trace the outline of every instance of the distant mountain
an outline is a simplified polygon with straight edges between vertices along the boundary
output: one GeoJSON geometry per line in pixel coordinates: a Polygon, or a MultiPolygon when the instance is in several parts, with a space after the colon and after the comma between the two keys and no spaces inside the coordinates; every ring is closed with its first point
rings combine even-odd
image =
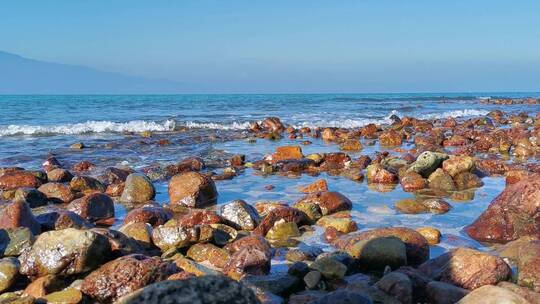
{"type": "Polygon", "coordinates": [[[155,80],[101,71],[87,67],[45,62],[26,58],[13,54],[0,51],[0,94],[134,94],[167,93],[180,93],[187,90],[182,84],[166,80],[155,80]]]}

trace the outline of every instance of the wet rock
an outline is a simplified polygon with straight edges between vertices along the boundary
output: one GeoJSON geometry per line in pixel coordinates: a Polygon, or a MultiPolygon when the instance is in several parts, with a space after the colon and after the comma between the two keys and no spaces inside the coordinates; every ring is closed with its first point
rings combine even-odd
{"type": "Polygon", "coordinates": [[[309,267],[314,270],[320,272],[325,278],[330,279],[342,279],[345,275],[347,271],[347,266],[342,263],[331,257],[324,256],[316,259],[309,267]]]}
{"type": "Polygon", "coordinates": [[[14,228],[0,229],[0,256],[19,256],[21,253],[32,245],[35,239],[33,234],[29,228],[25,227],[20,227],[18,228],[14,228]]]}
{"type": "Polygon", "coordinates": [[[118,230],[127,236],[139,242],[143,247],[147,249],[151,249],[154,245],[152,239],[152,234],[153,230],[151,225],[146,223],[140,222],[133,222],[124,225],[118,230]]]}
{"type": "Polygon", "coordinates": [[[447,283],[435,281],[430,281],[426,286],[426,296],[429,303],[446,304],[452,304],[456,303],[468,294],[468,290],[447,283]]]}
{"type": "Polygon", "coordinates": [[[350,216],[343,216],[339,213],[334,215],[326,216],[321,217],[317,222],[317,225],[327,229],[331,227],[342,233],[346,234],[354,231],[358,230],[357,226],[355,221],[350,218],[350,216]]]}
{"type": "Polygon", "coordinates": [[[44,301],[51,304],[75,304],[82,303],[83,297],[82,293],[78,289],[72,288],[68,288],[61,291],[54,292],[44,296],[40,300],[44,301]]]}
{"type": "Polygon", "coordinates": [[[71,190],[69,186],[61,183],[51,182],[44,184],[37,189],[41,192],[49,199],[59,203],[68,203],[75,199],[75,196],[71,190]]]}
{"type": "Polygon", "coordinates": [[[438,190],[449,191],[454,191],[458,190],[451,176],[443,170],[439,168],[439,169],[435,170],[428,178],[429,188],[438,190]]]}
{"type": "Polygon", "coordinates": [[[216,202],[218,194],[214,182],[206,176],[197,172],[188,172],[176,175],[170,180],[168,189],[170,202],[171,207],[184,207],[199,208],[213,204],[216,202]]]}
{"type": "Polygon", "coordinates": [[[504,281],[499,283],[498,282],[497,286],[500,287],[507,289],[519,295],[528,300],[531,304],[536,303],[540,303],[540,293],[532,291],[531,289],[524,287],[519,286],[515,284],[508,282],[504,281]]]}
{"type": "Polygon", "coordinates": [[[283,124],[278,117],[267,117],[261,123],[263,128],[271,132],[275,132],[279,133],[283,131],[285,128],[283,124]]]}
{"type": "Polygon", "coordinates": [[[49,156],[42,164],[42,166],[46,173],[57,168],[62,168],[62,166],[60,162],[53,156],[49,156]]]}
{"type": "Polygon", "coordinates": [[[206,167],[206,165],[203,159],[199,157],[189,157],[185,159],[184,159],[178,163],[178,164],[171,167],[171,166],[167,168],[169,173],[169,174],[173,175],[189,171],[200,171],[206,167]]]}
{"type": "Polygon", "coordinates": [[[150,206],[145,206],[131,210],[126,216],[124,220],[124,224],[137,223],[147,223],[154,227],[164,224],[172,218],[172,212],[162,207],[153,206],[149,205],[150,206]]]}
{"type": "Polygon", "coordinates": [[[391,273],[384,275],[374,286],[381,290],[390,295],[401,303],[412,303],[413,295],[413,285],[411,281],[408,276],[402,273],[396,272],[391,272],[391,273]]]}
{"type": "Polygon", "coordinates": [[[368,166],[367,169],[366,178],[367,176],[368,183],[385,184],[394,184],[398,182],[398,179],[396,175],[383,168],[380,164],[376,163],[375,163],[368,166]]]}
{"type": "Polygon", "coordinates": [[[402,136],[397,132],[393,130],[389,130],[384,132],[379,135],[379,142],[381,146],[393,147],[396,146],[401,146],[402,142],[402,136]]]}
{"type": "Polygon", "coordinates": [[[402,176],[400,178],[400,184],[401,184],[404,191],[409,192],[413,192],[426,188],[428,184],[427,185],[427,180],[423,178],[420,174],[411,171],[406,173],[402,176]]]}
{"type": "Polygon", "coordinates": [[[306,203],[308,202],[313,203],[319,206],[323,215],[328,215],[336,212],[343,211],[352,210],[352,203],[347,197],[342,194],[338,192],[333,192],[325,191],[321,192],[311,193],[302,198],[298,203],[302,202],[306,203]]]}
{"type": "Polygon", "coordinates": [[[452,284],[467,289],[475,289],[481,286],[491,284],[496,284],[509,278],[511,271],[509,267],[502,259],[473,249],[465,248],[456,248],[434,259],[432,259],[420,265],[419,270],[432,279],[452,284]]]}
{"type": "Polygon", "coordinates": [[[105,302],[110,303],[125,295],[144,287],[150,284],[164,280],[170,275],[178,271],[173,263],[163,261],[159,258],[135,254],[122,257],[107,263],[91,273],[85,278],[80,289],[83,293],[100,302],[105,302]]]}
{"type": "Polygon", "coordinates": [[[254,231],[255,234],[260,235],[266,235],[268,232],[274,225],[277,221],[282,220],[286,222],[293,222],[300,226],[309,222],[305,214],[299,210],[295,208],[283,206],[274,209],[269,212],[263,219],[259,225],[254,231]]]}
{"type": "Polygon", "coordinates": [[[337,152],[335,153],[325,153],[324,156],[323,161],[320,165],[320,169],[323,171],[328,171],[341,170],[345,168],[349,165],[351,160],[349,156],[346,154],[341,152],[337,152]]]}
{"type": "Polygon", "coordinates": [[[41,230],[40,224],[38,223],[28,205],[25,201],[16,201],[11,203],[1,204],[0,207],[0,228],[10,228],[27,227],[34,234],[39,234],[41,230]]]}
{"type": "Polygon", "coordinates": [[[476,175],[472,173],[468,172],[464,172],[457,174],[454,178],[454,180],[457,190],[465,190],[474,188],[478,188],[483,186],[483,183],[481,179],[476,175]]]}
{"type": "Polygon", "coordinates": [[[316,304],[373,304],[370,298],[364,294],[359,292],[340,289],[341,290],[334,291],[323,296],[317,300],[312,303],[316,304]]]}
{"type": "Polygon", "coordinates": [[[73,191],[84,192],[82,193],[101,192],[101,193],[105,192],[106,188],[100,181],[94,178],[87,176],[76,176],[71,180],[70,185],[70,187],[73,191]]]}
{"type": "Polygon", "coordinates": [[[314,182],[308,185],[299,187],[298,190],[303,193],[312,193],[324,191],[328,191],[328,185],[325,179],[319,179],[314,182]]]}
{"type": "Polygon", "coordinates": [[[375,260],[378,258],[378,252],[381,251],[381,255],[384,255],[386,250],[383,248],[387,246],[393,249],[387,251],[393,253],[390,259],[397,262],[388,265],[406,265],[402,262],[405,260],[407,265],[418,265],[426,261],[429,257],[429,246],[426,239],[419,233],[409,228],[401,227],[391,227],[387,228],[380,228],[362,232],[343,236],[335,242],[335,247],[346,251],[353,256],[357,256],[364,251],[370,253],[370,247],[363,248],[367,245],[373,246],[374,249],[372,252],[377,252],[377,254],[373,254],[375,260]],[[399,242],[389,237],[395,237],[402,241],[405,245],[406,253],[406,259],[402,258],[401,247],[399,242]],[[377,238],[387,238],[382,240],[377,240],[377,242],[369,242],[377,238]],[[379,251],[375,249],[381,248],[379,251]]]}
{"type": "Polygon", "coordinates": [[[0,190],[15,190],[22,187],[37,188],[43,183],[30,171],[25,171],[19,170],[21,171],[14,171],[0,176],[0,190]]]}
{"type": "Polygon", "coordinates": [[[226,245],[225,247],[229,252],[233,254],[247,247],[251,247],[263,252],[266,255],[270,256],[270,245],[266,239],[260,236],[256,235],[252,235],[241,238],[237,240],[232,243],[226,245]]]}
{"type": "Polygon", "coordinates": [[[469,172],[473,171],[475,167],[473,158],[469,156],[454,156],[442,162],[442,166],[443,170],[447,172],[450,176],[454,177],[460,173],[469,172]]]}
{"type": "Polygon", "coordinates": [[[299,210],[305,214],[309,221],[309,222],[313,223],[315,222],[323,216],[322,213],[320,206],[314,202],[301,200],[301,201],[296,202],[293,206],[295,208],[299,210]]]}
{"type": "Polygon", "coordinates": [[[46,205],[48,200],[46,196],[45,195],[34,188],[30,188],[22,187],[23,188],[18,188],[15,192],[13,200],[16,201],[24,201],[28,204],[30,208],[33,208],[41,206],[46,205]]]}
{"type": "Polygon", "coordinates": [[[519,295],[507,289],[500,287],[487,285],[479,288],[471,292],[460,300],[457,304],[475,304],[479,303],[492,304],[504,303],[521,304],[527,304],[529,303],[526,299],[519,295]]]}
{"type": "Polygon", "coordinates": [[[435,245],[439,243],[440,241],[441,236],[441,232],[437,229],[433,227],[421,227],[415,230],[420,233],[428,242],[431,245],[435,245]]]}
{"type": "Polygon", "coordinates": [[[448,203],[441,199],[428,199],[424,200],[418,199],[405,199],[398,201],[395,205],[395,207],[399,212],[409,214],[428,213],[428,212],[436,214],[443,214],[449,211],[452,207],[448,203]]]}
{"type": "Polygon", "coordinates": [[[481,159],[483,160],[478,160],[475,162],[477,169],[485,175],[489,176],[498,175],[503,175],[508,170],[507,166],[503,161],[495,159],[481,159]]]}
{"type": "Polygon", "coordinates": [[[272,293],[278,295],[282,296],[287,295],[299,289],[301,284],[301,282],[299,278],[290,275],[286,273],[275,273],[277,274],[261,275],[247,275],[242,278],[241,282],[253,290],[260,290],[272,293]]]}
{"type": "MultiPolygon", "coordinates": [[[[169,226],[163,225],[154,228],[152,235],[152,240],[154,244],[158,247],[164,252],[172,248],[182,248],[187,247],[201,240],[201,233],[205,234],[204,233],[205,231],[201,232],[201,227],[199,226],[191,227],[169,226]]],[[[207,231],[209,227],[203,227],[207,231]]],[[[211,235],[207,237],[210,239],[211,235]]]]}
{"type": "Polygon", "coordinates": [[[10,288],[16,281],[19,274],[20,262],[15,258],[4,258],[0,260],[0,293],[1,293],[10,288]]]}
{"type": "Polygon", "coordinates": [[[300,236],[301,234],[296,223],[292,222],[285,222],[283,219],[274,223],[274,226],[270,228],[266,235],[266,238],[271,241],[286,241],[291,238],[300,236]]]}
{"type": "Polygon", "coordinates": [[[156,283],[148,286],[138,291],[119,300],[117,304],[137,304],[160,303],[193,304],[195,299],[202,303],[225,304],[255,304],[259,303],[254,293],[242,284],[223,276],[204,276],[206,277],[191,278],[180,281],[168,281],[156,283]]]}
{"type": "Polygon", "coordinates": [[[408,172],[412,171],[418,173],[424,177],[428,177],[440,166],[442,162],[448,158],[448,156],[444,154],[436,152],[427,151],[420,154],[414,163],[408,168],[408,172]]]}
{"type": "Polygon", "coordinates": [[[234,167],[240,167],[244,165],[245,161],[245,155],[241,154],[236,154],[238,155],[234,155],[230,160],[230,165],[234,167]]]}
{"type": "Polygon", "coordinates": [[[518,170],[509,170],[506,174],[506,186],[511,185],[527,179],[531,179],[537,177],[538,177],[538,173],[536,173],[526,170],[522,170],[516,169],[518,170]]]}
{"type": "Polygon", "coordinates": [[[66,281],[62,277],[54,275],[45,275],[41,276],[33,281],[24,289],[23,294],[31,297],[40,298],[48,294],[61,290],[66,287],[66,281]]]}
{"type": "Polygon", "coordinates": [[[231,278],[238,280],[247,274],[258,275],[265,275],[269,273],[271,265],[270,257],[268,253],[263,251],[256,247],[252,246],[247,246],[241,249],[240,249],[232,254],[230,259],[222,271],[231,278]]]}
{"type": "Polygon", "coordinates": [[[489,206],[470,226],[466,227],[467,234],[476,240],[481,241],[502,243],[517,239],[522,236],[527,236],[540,237],[540,225],[537,224],[540,217],[540,178],[528,179],[516,184],[508,186],[504,191],[491,202],[489,206]]]}
{"type": "Polygon", "coordinates": [[[363,149],[362,145],[359,140],[353,139],[348,139],[341,143],[340,145],[340,149],[346,151],[359,151],[363,149]]]}
{"type": "Polygon", "coordinates": [[[303,278],[303,280],[305,284],[307,289],[312,289],[316,288],[320,281],[322,277],[322,274],[318,271],[309,271],[303,278]]]}
{"type": "Polygon", "coordinates": [[[323,253],[322,249],[319,248],[314,246],[305,246],[298,248],[289,250],[284,258],[288,261],[294,262],[301,261],[310,261],[315,260],[315,258],[319,255],[323,253]]]}
{"type": "Polygon", "coordinates": [[[55,274],[68,275],[82,273],[96,268],[107,256],[110,252],[110,248],[109,243],[105,237],[91,231],[70,228],[58,231],[51,231],[43,233],[38,237],[30,250],[23,252],[20,257],[21,265],[20,273],[30,276],[40,276],[50,274],[55,274]]]}
{"type": "Polygon", "coordinates": [[[125,182],[124,189],[120,201],[126,203],[134,203],[132,204],[144,203],[154,199],[156,193],[153,185],[146,175],[134,173],[131,173],[127,178],[125,182]]]}
{"type": "Polygon", "coordinates": [[[197,262],[206,262],[210,264],[215,267],[222,268],[228,263],[230,256],[227,250],[218,247],[212,244],[206,243],[200,243],[192,245],[187,252],[187,257],[188,257],[197,262]]]}
{"type": "Polygon", "coordinates": [[[406,246],[399,238],[391,236],[387,237],[375,237],[368,239],[359,240],[351,244],[345,248],[346,252],[358,260],[361,268],[380,271],[389,266],[394,269],[407,264],[406,246]]]}
{"type": "Polygon", "coordinates": [[[79,215],[84,219],[94,223],[103,224],[112,224],[114,220],[114,205],[112,199],[108,195],[100,193],[93,193],[85,196],[79,199],[74,200],[67,206],[67,210],[71,211],[79,215]]]}
{"type": "Polygon", "coordinates": [[[127,179],[127,178],[132,172],[131,170],[118,168],[114,167],[109,167],[105,170],[104,174],[103,179],[105,183],[111,185],[124,183],[127,179]]]}
{"type": "Polygon", "coordinates": [[[296,160],[301,159],[304,157],[300,146],[282,146],[277,148],[275,153],[273,154],[272,155],[271,159],[272,163],[276,163],[280,161],[289,160],[296,160]]]}
{"type": "Polygon", "coordinates": [[[91,231],[99,234],[107,238],[110,248],[110,253],[108,257],[110,259],[131,254],[144,253],[144,248],[138,242],[119,231],[111,229],[101,228],[92,228],[91,231]]]}
{"type": "Polygon", "coordinates": [[[518,278],[517,283],[522,286],[528,287],[536,292],[540,292],[540,240],[536,240],[530,242],[523,246],[519,247],[518,258],[518,278]]]}
{"type": "MultiPolygon", "coordinates": [[[[46,223],[40,223],[48,229],[60,230],[68,228],[89,229],[94,226],[76,213],[72,211],[59,210],[58,212],[54,212],[51,215],[50,222],[46,223]]],[[[40,220],[38,217],[38,221],[40,220]]]]}
{"type": "Polygon", "coordinates": [[[236,200],[232,202],[222,206],[221,209],[221,217],[225,219],[228,224],[237,229],[246,230],[252,230],[256,228],[260,221],[259,215],[256,209],[252,206],[242,200],[236,200]]]}
{"type": "Polygon", "coordinates": [[[188,212],[178,217],[177,218],[166,223],[168,225],[173,225],[183,227],[193,227],[198,225],[215,224],[221,223],[223,219],[218,215],[214,212],[210,210],[200,209],[190,209],[188,212]]]}
{"type": "Polygon", "coordinates": [[[94,164],[88,161],[80,161],[73,166],[73,171],[78,172],[83,172],[92,170],[95,167],[94,164]]]}

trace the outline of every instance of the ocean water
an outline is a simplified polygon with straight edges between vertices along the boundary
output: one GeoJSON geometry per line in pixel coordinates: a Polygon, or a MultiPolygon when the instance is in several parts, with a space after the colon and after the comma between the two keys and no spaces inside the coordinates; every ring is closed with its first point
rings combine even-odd
{"type": "MultiPolygon", "coordinates": [[[[68,168],[82,160],[87,160],[97,165],[97,170],[89,173],[97,176],[107,166],[129,166],[137,170],[174,163],[188,156],[201,156],[213,170],[220,172],[223,160],[237,153],[245,154],[248,161],[255,161],[282,145],[299,144],[298,140],[283,139],[279,141],[259,140],[255,143],[246,143],[248,123],[270,116],[279,116],[284,123],[298,127],[308,126],[357,128],[369,123],[389,123],[390,114],[429,119],[452,117],[459,119],[486,115],[491,110],[502,110],[508,113],[526,112],[533,116],[540,111],[540,105],[503,105],[481,104],[483,98],[509,97],[513,98],[540,97],[540,93],[483,93],[424,94],[344,94],[252,95],[157,95],[87,96],[0,96],[0,166],[20,166],[29,169],[39,169],[47,156],[54,155],[68,168]],[[81,150],[73,150],[68,147],[75,142],[82,142],[89,148],[81,150]],[[146,139],[138,134],[144,131],[152,131],[152,137],[146,139]],[[169,140],[168,145],[160,145],[159,140],[169,140]]],[[[422,214],[418,215],[399,214],[394,209],[394,204],[398,199],[413,198],[412,194],[403,192],[400,186],[389,192],[380,192],[368,186],[365,181],[360,183],[328,175],[291,177],[276,175],[264,177],[248,169],[234,179],[216,182],[219,193],[218,205],[236,199],[243,199],[250,203],[265,200],[276,200],[293,203],[303,195],[296,188],[320,178],[327,179],[330,189],[344,194],[355,203],[352,214],[360,230],[384,226],[405,226],[413,228],[427,225],[439,228],[444,236],[441,245],[432,247],[433,257],[455,246],[483,247],[462,232],[463,227],[472,222],[504,187],[504,178],[491,177],[483,179],[485,186],[473,192],[467,201],[448,199],[454,209],[443,215],[422,214]],[[265,185],[275,185],[272,191],[265,190],[265,185]]],[[[338,146],[308,137],[314,144],[301,147],[305,153],[339,151],[338,146]]],[[[155,181],[158,202],[167,203],[167,180],[155,181]]],[[[304,236],[304,241],[330,250],[320,239],[320,228],[312,234],[304,236]]],[[[384,148],[364,142],[364,149],[355,155],[363,154],[372,155],[384,148]]],[[[117,225],[127,210],[124,206],[116,204],[117,225]]]]}

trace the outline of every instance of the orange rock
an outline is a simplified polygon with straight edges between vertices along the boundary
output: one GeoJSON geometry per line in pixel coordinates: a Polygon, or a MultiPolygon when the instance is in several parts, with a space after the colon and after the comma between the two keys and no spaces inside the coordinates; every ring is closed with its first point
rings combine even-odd
{"type": "Polygon", "coordinates": [[[320,179],[308,185],[304,186],[300,186],[298,190],[303,193],[310,193],[322,191],[328,191],[328,186],[326,180],[322,179],[320,179]]]}
{"type": "Polygon", "coordinates": [[[300,146],[281,146],[283,147],[278,147],[276,151],[272,156],[272,162],[276,162],[284,160],[296,159],[300,159],[304,157],[300,146]]]}

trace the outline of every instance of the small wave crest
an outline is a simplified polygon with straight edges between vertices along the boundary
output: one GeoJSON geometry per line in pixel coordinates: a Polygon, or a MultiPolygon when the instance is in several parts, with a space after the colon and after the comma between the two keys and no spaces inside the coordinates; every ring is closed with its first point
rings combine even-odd
{"type": "Polygon", "coordinates": [[[441,119],[453,117],[453,118],[468,117],[474,117],[483,116],[487,115],[490,112],[485,110],[467,109],[463,109],[465,110],[458,110],[448,111],[440,113],[433,113],[425,114],[418,116],[418,118],[423,119],[441,119]]]}
{"type": "Polygon", "coordinates": [[[179,123],[179,126],[188,127],[186,128],[195,129],[204,129],[225,130],[245,130],[249,128],[250,124],[249,122],[243,122],[221,123],[211,123],[195,122],[189,121],[187,122],[179,123]]]}

